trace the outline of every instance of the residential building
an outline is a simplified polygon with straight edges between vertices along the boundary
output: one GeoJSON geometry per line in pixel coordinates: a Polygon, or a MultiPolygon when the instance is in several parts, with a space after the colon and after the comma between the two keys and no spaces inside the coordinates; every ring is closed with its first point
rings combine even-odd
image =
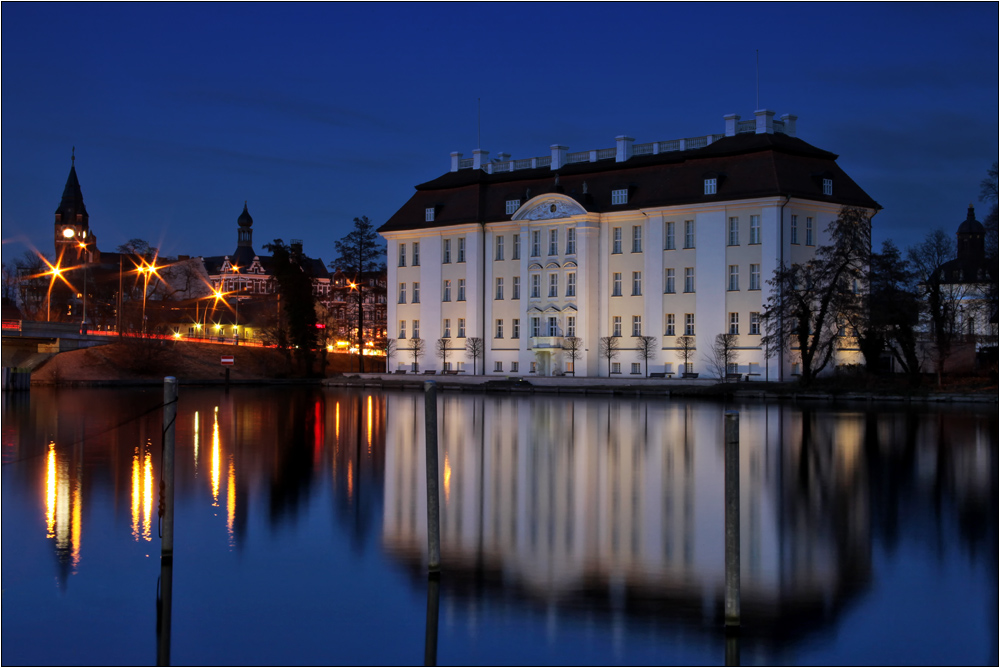
{"type": "MultiPolygon", "coordinates": [[[[770,295],[767,280],[781,263],[805,262],[825,240],[825,229],[845,205],[865,208],[873,214],[881,207],[836,164],[837,155],[812,146],[796,136],[796,117],[760,110],[747,122],[735,114],[726,116],[724,134],[636,144],[631,136],[617,136],[615,147],[576,152],[556,143],[547,156],[516,160],[503,153],[491,161],[488,151],[477,149],[470,160],[452,152],[450,171],[417,187],[412,197],[378,230],[388,242],[388,257],[398,257],[401,244],[422,248],[422,263],[390,263],[389,285],[418,282],[426,288],[466,280],[467,300],[389,303],[388,321],[397,324],[422,320],[424,339],[437,340],[443,320],[467,319],[467,335],[485,339],[485,370],[520,368],[523,375],[564,374],[570,362],[564,349],[570,317],[583,344],[582,357],[574,364],[576,376],[607,376],[609,365],[598,354],[600,337],[621,335],[619,363],[631,363],[635,348],[630,329],[615,323],[645,322],[644,334],[659,336],[658,352],[648,365],[651,371],[667,370],[680,362],[677,340],[681,328],[696,339],[695,372],[709,372],[706,358],[716,335],[730,331],[731,314],[746,323],[754,322],[770,295]],[[503,285],[527,285],[520,298],[494,299],[500,278],[503,285]],[[512,330],[497,323],[525,323],[527,336],[516,340],[498,334],[512,330]],[[791,244],[791,221],[802,227],[801,244],[791,244]],[[453,248],[464,248],[462,261],[457,261],[453,248]]],[[[738,371],[780,380],[791,375],[797,351],[766,361],[759,327],[739,329],[738,371]]],[[[848,350],[838,362],[853,361],[848,350]]]]}

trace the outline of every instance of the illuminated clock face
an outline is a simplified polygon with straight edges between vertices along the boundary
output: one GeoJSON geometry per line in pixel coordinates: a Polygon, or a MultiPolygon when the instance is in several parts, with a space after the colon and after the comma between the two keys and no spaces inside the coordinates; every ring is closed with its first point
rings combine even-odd
{"type": "Polygon", "coordinates": [[[74,229],[72,228],[66,227],[68,228],[64,228],[63,233],[62,231],[64,238],[68,239],[74,237],[76,233],[74,229]]]}

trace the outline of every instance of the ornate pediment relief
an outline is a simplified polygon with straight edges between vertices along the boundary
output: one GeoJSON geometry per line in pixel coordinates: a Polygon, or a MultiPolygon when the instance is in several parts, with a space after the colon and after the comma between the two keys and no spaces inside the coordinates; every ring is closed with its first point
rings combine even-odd
{"type": "Polygon", "coordinates": [[[583,214],[587,211],[578,203],[568,196],[550,193],[533,198],[524,204],[513,216],[512,220],[544,220],[564,218],[583,214]]]}

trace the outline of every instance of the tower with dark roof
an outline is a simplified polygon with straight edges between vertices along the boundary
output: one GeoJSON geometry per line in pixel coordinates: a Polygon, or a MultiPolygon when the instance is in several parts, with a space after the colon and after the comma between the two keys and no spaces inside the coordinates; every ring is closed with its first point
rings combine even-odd
{"type": "Polygon", "coordinates": [[[236,250],[231,257],[231,263],[241,267],[247,267],[252,263],[256,255],[252,245],[252,230],[253,220],[248,211],[247,201],[245,201],[244,209],[238,218],[238,242],[236,250]]]}
{"type": "Polygon", "coordinates": [[[982,223],[975,219],[974,207],[970,204],[968,210],[966,220],[959,225],[956,235],[957,239],[957,256],[960,263],[967,264],[981,264],[985,258],[985,238],[986,230],[982,223]]]}
{"type": "Polygon", "coordinates": [[[59,206],[55,211],[54,228],[54,242],[56,259],[73,257],[77,261],[96,252],[96,236],[91,233],[89,226],[89,217],[83,199],[81,188],[75,168],[75,147],[71,159],[71,167],[59,206]]]}

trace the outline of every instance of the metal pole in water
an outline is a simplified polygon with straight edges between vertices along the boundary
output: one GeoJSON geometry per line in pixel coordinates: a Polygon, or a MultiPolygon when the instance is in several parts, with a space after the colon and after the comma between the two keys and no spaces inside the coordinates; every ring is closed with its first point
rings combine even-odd
{"type": "Polygon", "coordinates": [[[161,554],[161,559],[172,560],[173,548],[174,498],[174,470],[175,428],[177,409],[178,386],[176,377],[164,377],[163,443],[163,468],[162,472],[163,490],[163,504],[161,554]]]}
{"type": "Polygon", "coordinates": [[[425,397],[425,423],[427,502],[428,532],[428,569],[430,573],[440,572],[440,523],[438,472],[438,443],[436,385],[435,381],[425,381],[424,385],[425,397]]]}
{"type": "Polygon", "coordinates": [[[730,628],[740,627],[740,496],[739,473],[739,413],[735,411],[727,411],[725,415],[725,582],[725,627],[730,628]]]}
{"type": "Polygon", "coordinates": [[[425,649],[424,666],[437,666],[437,653],[439,606],[439,573],[431,573],[428,577],[428,591],[425,636],[425,649]]]}

